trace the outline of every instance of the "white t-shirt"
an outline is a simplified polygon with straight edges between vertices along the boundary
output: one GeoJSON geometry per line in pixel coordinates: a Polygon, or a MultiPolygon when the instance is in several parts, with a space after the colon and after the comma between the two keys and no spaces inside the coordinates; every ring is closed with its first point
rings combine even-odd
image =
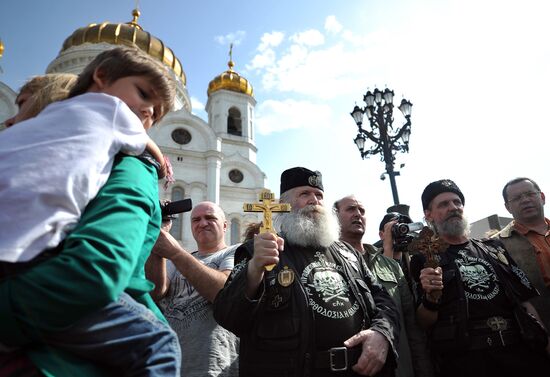
{"type": "MultiPolygon", "coordinates": [[[[212,304],[202,296],[198,292],[176,268],[171,261],[167,261],[167,274],[170,281],[170,286],[167,295],[160,301],[159,305],[170,325],[178,335],[182,351],[182,360],[181,377],[238,377],[238,338],[232,333],[217,324],[213,316],[212,304]]],[[[195,258],[207,266],[220,271],[233,269],[234,263],[234,252],[238,245],[234,245],[211,254],[202,255],[197,252],[191,253],[195,258]]]]}
{"type": "Polygon", "coordinates": [[[115,155],[119,152],[137,156],[144,151],[148,138],[141,122],[125,103],[116,97],[100,93],[87,93],[73,98],[51,104],[37,116],[0,132],[0,261],[19,262],[29,261],[46,249],[56,247],[76,225],[84,208],[95,196],[108,179],[115,155]]]}

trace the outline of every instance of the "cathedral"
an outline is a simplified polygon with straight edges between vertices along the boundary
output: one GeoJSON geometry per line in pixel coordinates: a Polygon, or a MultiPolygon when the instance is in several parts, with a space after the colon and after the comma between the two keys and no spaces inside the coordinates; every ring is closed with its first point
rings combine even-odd
{"type": "MultiPolygon", "coordinates": [[[[157,125],[150,130],[149,134],[172,163],[175,182],[165,190],[161,181],[159,185],[160,199],[173,201],[191,197],[194,204],[207,200],[220,204],[226,214],[228,226],[226,237],[226,244],[240,243],[242,234],[248,223],[259,221],[258,214],[243,213],[243,203],[257,202],[260,191],[265,187],[266,176],[256,164],[257,151],[254,133],[254,111],[256,103],[251,84],[234,70],[234,64],[230,55],[228,69],[212,79],[207,88],[208,100],[205,109],[208,115],[207,121],[192,114],[191,100],[186,88],[186,76],[181,63],[172,50],[159,39],[143,29],[138,23],[140,13],[137,9],[133,11],[133,20],[126,23],[95,23],[75,30],[64,42],[58,55],[46,68],[46,73],[79,73],[98,53],[118,45],[135,45],[169,67],[178,85],[174,109],[157,125]]],[[[191,233],[190,212],[182,214],[174,221],[171,232],[187,250],[196,250],[196,245],[191,233]]],[[[12,116],[17,112],[15,101],[17,88],[11,88],[0,81],[0,122],[12,116]]]]}

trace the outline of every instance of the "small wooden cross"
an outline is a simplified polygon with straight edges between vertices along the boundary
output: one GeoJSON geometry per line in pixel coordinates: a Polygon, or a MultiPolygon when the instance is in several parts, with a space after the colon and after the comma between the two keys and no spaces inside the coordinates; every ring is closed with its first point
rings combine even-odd
{"type": "MultiPolygon", "coordinates": [[[[288,212],[292,209],[289,203],[273,203],[274,199],[274,194],[270,191],[266,189],[260,192],[259,199],[260,203],[245,203],[242,209],[246,212],[263,212],[263,220],[260,229],[260,233],[268,232],[276,235],[277,234],[273,226],[272,217],[272,212],[288,212]]],[[[271,271],[275,265],[264,266],[267,271],[271,271]]]]}
{"type": "MultiPolygon", "coordinates": [[[[418,238],[414,239],[409,245],[407,249],[411,252],[421,252],[426,257],[426,261],[423,267],[430,267],[436,269],[439,265],[439,254],[445,251],[450,245],[434,234],[434,232],[428,227],[424,227],[420,232],[418,238]]],[[[437,299],[441,296],[441,291],[433,292],[437,299]]]]}

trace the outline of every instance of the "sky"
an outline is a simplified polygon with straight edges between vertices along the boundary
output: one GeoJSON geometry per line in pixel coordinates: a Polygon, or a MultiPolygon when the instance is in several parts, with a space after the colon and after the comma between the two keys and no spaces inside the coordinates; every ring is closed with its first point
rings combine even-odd
{"type": "MultiPolygon", "coordinates": [[[[208,82],[227,68],[229,43],[234,43],[233,56],[235,70],[248,79],[254,88],[257,156],[257,163],[267,176],[267,186],[278,195],[280,173],[287,168],[301,166],[322,172],[327,206],[343,196],[354,194],[361,198],[367,209],[368,239],[376,240],[378,223],[393,202],[389,180],[379,180],[385,168],[378,155],[362,160],[354,143],[357,127],[350,114],[355,105],[364,106],[362,99],[367,90],[391,88],[395,93],[395,103],[405,98],[412,102],[410,152],[396,154],[397,184],[400,202],[409,205],[413,221],[423,217],[420,196],[427,183],[448,177],[457,183],[465,195],[465,213],[472,222],[493,214],[508,216],[500,193],[507,180],[520,176],[532,177],[544,189],[550,187],[549,159],[546,155],[550,139],[548,115],[550,78],[550,24],[547,20],[550,4],[547,0],[350,0],[342,1],[284,0],[272,1],[232,0],[140,0],[140,25],[171,48],[181,61],[187,76],[187,88],[192,100],[193,113],[207,121],[205,110],[208,82]]],[[[0,80],[16,91],[32,75],[41,74],[57,55],[64,41],[73,31],[90,23],[130,21],[135,0],[56,1],[2,0],[0,4],[0,38],[6,47],[0,62],[0,80]]],[[[394,126],[400,126],[405,121],[396,108],[394,126]]]]}

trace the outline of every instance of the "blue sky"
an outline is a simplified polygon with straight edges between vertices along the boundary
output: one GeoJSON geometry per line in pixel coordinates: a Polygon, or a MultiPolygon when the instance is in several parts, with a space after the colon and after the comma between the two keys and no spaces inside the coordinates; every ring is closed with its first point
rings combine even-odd
{"type": "MultiPolygon", "coordinates": [[[[362,105],[362,96],[368,89],[389,87],[395,91],[397,102],[403,96],[413,102],[410,153],[397,155],[397,164],[406,163],[396,181],[401,202],[411,205],[411,215],[416,221],[422,217],[420,194],[429,181],[450,177],[462,188],[466,198],[466,212],[471,222],[492,214],[507,215],[500,193],[505,181],[517,176],[531,176],[545,189],[550,187],[550,178],[547,148],[550,134],[547,114],[550,78],[550,24],[546,20],[550,6],[545,0],[436,0],[260,1],[243,0],[225,1],[142,0],[139,5],[142,15],[139,21],[142,27],[165,42],[182,61],[195,114],[206,119],[203,109],[208,82],[226,68],[229,42],[234,42],[235,69],[251,81],[255,91],[258,163],[268,178],[268,187],[277,192],[280,173],[286,168],[299,165],[322,171],[328,205],[341,196],[353,193],[362,197],[367,208],[369,241],[376,237],[377,224],[392,201],[389,182],[378,179],[385,168],[378,156],[362,161],[353,142],[357,129],[349,114],[355,104],[362,105]]],[[[135,4],[133,0],[56,1],[3,0],[0,4],[0,38],[5,44],[0,80],[16,90],[29,76],[42,73],[58,53],[65,38],[78,28],[94,22],[128,22],[135,4]]],[[[403,121],[397,113],[394,120],[399,126],[403,121]]]]}

